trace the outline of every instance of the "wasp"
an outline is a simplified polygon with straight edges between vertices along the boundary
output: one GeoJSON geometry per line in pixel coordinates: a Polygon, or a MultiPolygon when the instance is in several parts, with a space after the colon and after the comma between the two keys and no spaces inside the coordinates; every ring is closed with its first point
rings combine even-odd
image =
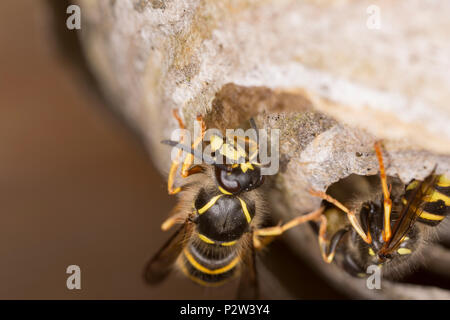
{"type": "MultiPolygon", "coordinates": [[[[166,140],[162,142],[178,148],[178,155],[172,162],[168,178],[168,193],[178,195],[179,200],[172,213],[161,227],[163,231],[167,231],[176,224],[182,224],[178,229],[148,263],[145,270],[145,279],[151,284],[156,284],[165,279],[173,268],[180,270],[195,283],[205,286],[218,286],[234,278],[239,278],[238,298],[257,298],[259,294],[255,260],[256,250],[260,250],[268,243],[267,239],[271,239],[298,225],[316,218],[322,213],[322,209],[295,218],[285,224],[266,228],[262,228],[266,206],[261,189],[264,181],[258,160],[258,141],[244,137],[235,137],[235,140],[242,140],[247,148],[241,148],[236,144],[219,137],[211,137],[210,144],[212,153],[208,163],[194,164],[194,158],[202,156],[195,151],[200,144],[205,143],[204,138],[206,126],[202,116],[196,118],[201,131],[190,146],[184,144],[185,138],[182,134],[179,141],[166,140]],[[183,183],[178,187],[174,187],[177,171],[181,165],[180,173],[183,183]],[[217,160],[222,157],[232,161],[230,165],[217,160]],[[182,162],[183,151],[187,151],[187,155],[182,162]]],[[[175,109],[172,115],[177,119],[180,129],[186,127],[175,109]]],[[[255,121],[250,118],[250,125],[257,132],[255,121]]]]}
{"type": "Polygon", "coordinates": [[[411,258],[420,256],[419,252],[429,238],[433,228],[440,224],[450,212],[450,180],[444,175],[435,175],[435,169],[422,181],[414,180],[405,185],[398,178],[386,176],[382,153],[381,142],[376,142],[374,146],[379,165],[380,180],[374,191],[363,197],[343,204],[326,193],[311,190],[312,194],[322,198],[329,204],[320,218],[319,239],[320,250],[324,261],[330,263],[334,260],[336,252],[340,252],[338,264],[351,275],[362,277],[366,276],[366,271],[369,265],[376,265],[383,268],[387,274],[399,274],[411,266],[411,258]],[[336,221],[342,221],[343,214],[347,216],[349,224],[337,223],[343,227],[336,227],[336,221]],[[328,221],[334,221],[333,225],[327,225],[328,221]],[[332,233],[330,240],[326,234],[332,233]]]}

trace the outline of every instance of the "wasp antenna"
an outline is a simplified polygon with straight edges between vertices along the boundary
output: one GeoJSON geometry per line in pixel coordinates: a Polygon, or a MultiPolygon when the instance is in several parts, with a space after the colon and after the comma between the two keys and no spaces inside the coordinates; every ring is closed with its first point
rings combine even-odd
{"type": "Polygon", "coordinates": [[[206,163],[215,164],[215,162],[213,158],[205,154],[202,154],[202,152],[191,148],[190,146],[178,143],[178,142],[171,140],[162,140],[161,143],[164,144],[174,147],[178,148],[193,155],[195,157],[201,160],[204,160],[206,163]]]}
{"type": "Polygon", "coordinates": [[[177,146],[178,144],[178,142],[171,140],[163,140],[159,143],[165,144],[171,146],[177,146]]]}
{"type": "Polygon", "coordinates": [[[437,169],[438,165],[437,162],[434,166],[432,172],[431,170],[431,175],[435,174],[435,173],[437,169]]]}
{"type": "Polygon", "coordinates": [[[160,142],[163,144],[178,148],[191,154],[195,156],[198,156],[195,151],[191,147],[177,142],[172,140],[164,140],[160,142]]]}
{"type": "Polygon", "coordinates": [[[259,134],[258,129],[255,122],[254,118],[252,116],[249,121],[252,128],[253,129],[254,129],[256,133],[257,143],[259,143],[259,134]]]}
{"type": "Polygon", "coordinates": [[[250,118],[249,122],[250,122],[251,127],[256,130],[257,130],[257,128],[254,118],[252,118],[254,117],[250,118]]]}

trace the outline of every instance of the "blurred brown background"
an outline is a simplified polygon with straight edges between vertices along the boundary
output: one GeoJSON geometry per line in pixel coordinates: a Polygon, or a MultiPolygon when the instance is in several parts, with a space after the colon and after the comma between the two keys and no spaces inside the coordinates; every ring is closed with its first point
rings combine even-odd
{"type": "MultiPolygon", "coordinates": [[[[218,290],[202,288],[179,276],[173,275],[161,286],[153,288],[146,285],[142,278],[142,271],[146,261],[164,242],[169,235],[160,231],[160,225],[174,204],[174,199],[168,196],[164,179],[152,165],[150,157],[139,138],[120,116],[113,112],[106,99],[102,97],[84,61],[77,43],[76,32],[67,30],[65,24],[67,1],[24,0],[0,1],[0,131],[0,266],[0,299],[80,299],[117,299],[162,299],[233,298],[235,294],[235,283],[218,290]],[[70,291],[66,287],[66,267],[72,264],[81,266],[81,290],[70,291]]],[[[263,259],[267,269],[281,281],[283,288],[275,298],[343,298],[301,262],[294,260],[281,241],[277,241],[263,259]]]]}

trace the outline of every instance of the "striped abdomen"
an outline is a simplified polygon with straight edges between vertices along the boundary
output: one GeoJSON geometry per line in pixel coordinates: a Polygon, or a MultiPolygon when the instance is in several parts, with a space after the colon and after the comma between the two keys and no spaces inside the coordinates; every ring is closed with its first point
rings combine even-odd
{"type": "MultiPolygon", "coordinates": [[[[439,224],[446,216],[450,214],[450,179],[449,179],[443,175],[435,176],[435,183],[424,193],[423,199],[422,210],[417,210],[418,215],[418,221],[434,226],[439,224]]],[[[404,204],[409,194],[411,194],[421,184],[415,180],[409,184],[406,189],[405,197],[403,200],[404,204]]]]}
{"type": "Polygon", "coordinates": [[[189,242],[189,243],[183,250],[179,260],[179,265],[184,273],[192,280],[197,283],[206,286],[214,286],[222,284],[237,274],[237,270],[240,260],[240,258],[234,244],[228,247],[212,244],[206,244],[201,241],[203,240],[196,239],[189,242]]]}

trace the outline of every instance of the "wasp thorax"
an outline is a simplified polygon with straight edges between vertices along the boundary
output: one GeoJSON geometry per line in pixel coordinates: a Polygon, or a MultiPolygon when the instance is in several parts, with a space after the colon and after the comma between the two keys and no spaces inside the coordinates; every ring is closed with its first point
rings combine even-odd
{"type": "Polygon", "coordinates": [[[209,192],[204,189],[201,189],[196,199],[194,204],[197,215],[195,221],[197,225],[198,232],[202,235],[215,242],[227,242],[239,239],[248,229],[250,222],[254,215],[255,209],[254,203],[249,201],[246,202],[242,199],[236,196],[228,195],[212,190],[209,192]]]}

